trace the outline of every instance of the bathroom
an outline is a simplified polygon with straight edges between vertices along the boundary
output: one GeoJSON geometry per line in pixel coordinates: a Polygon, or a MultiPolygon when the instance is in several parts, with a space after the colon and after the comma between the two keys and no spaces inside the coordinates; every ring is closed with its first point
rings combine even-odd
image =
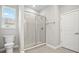
{"type": "Polygon", "coordinates": [[[79,14],[78,15],[79,9],[79,5],[0,5],[0,53],[78,53],[79,51],[79,39],[78,41],[79,37],[79,27],[78,22],[79,22],[78,18],[79,14]]]}

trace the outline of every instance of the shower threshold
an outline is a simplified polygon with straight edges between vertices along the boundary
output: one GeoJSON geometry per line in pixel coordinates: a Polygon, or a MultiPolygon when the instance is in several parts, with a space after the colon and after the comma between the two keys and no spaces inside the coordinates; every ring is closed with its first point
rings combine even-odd
{"type": "Polygon", "coordinates": [[[36,45],[32,47],[24,49],[24,51],[26,51],[36,48],[40,46],[46,45],[46,43],[43,43],[36,45]]]}

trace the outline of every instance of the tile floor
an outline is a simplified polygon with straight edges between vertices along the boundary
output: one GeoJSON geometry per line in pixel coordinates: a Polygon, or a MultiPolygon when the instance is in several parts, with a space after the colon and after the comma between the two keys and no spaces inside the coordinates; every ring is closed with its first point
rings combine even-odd
{"type": "Polygon", "coordinates": [[[27,53],[76,53],[68,49],[64,48],[62,48],[54,49],[45,45],[38,47],[24,52],[27,53]]]}

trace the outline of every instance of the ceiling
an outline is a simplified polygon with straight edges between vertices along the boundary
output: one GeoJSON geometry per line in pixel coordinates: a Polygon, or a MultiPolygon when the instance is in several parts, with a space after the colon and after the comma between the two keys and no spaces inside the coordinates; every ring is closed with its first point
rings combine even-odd
{"type": "Polygon", "coordinates": [[[39,12],[46,8],[50,6],[51,5],[27,5],[23,6],[26,8],[30,8],[38,12],[39,12]]]}

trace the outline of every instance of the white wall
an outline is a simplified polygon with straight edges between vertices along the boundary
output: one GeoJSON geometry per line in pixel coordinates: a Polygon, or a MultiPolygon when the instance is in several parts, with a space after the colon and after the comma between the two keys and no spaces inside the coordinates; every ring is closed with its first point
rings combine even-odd
{"type": "Polygon", "coordinates": [[[62,5],[61,7],[60,5],[60,10],[61,14],[68,12],[75,9],[79,9],[79,5],[62,5]]]}
{"type": "Polygon", "coordinates": [[[45,16],[46,16],[47,20],[46,23],[47,21],[46,30],[46,38],[47,44],[52,44],[50,45],[56,46],[60,44],[61,43],[60,36],[60,23],[59,25],[60,21],[61,17],[60,19],[61,14],[68,12],[75,9],[78,9],[79,7],[78,5],[63,5],[57,6],[53,5],[55,6],[51,6],[44,10],[39,14],[41,14],[45,16]],[[53,24],[53,22],[54,21],[57,23],[53,24]]]}
{"type": "Polygon", "coordinates": [[[46,16],[47,20],[46,21],[47,25],[46,23],[46,43],[51,45],[54,46],[58,46],[60,43],[59,28],[59,10],[58,6],[51,6],[41,12],[42,15],[46,16]],[[55,25],[54,23],[55,21],[55,25]]]}

